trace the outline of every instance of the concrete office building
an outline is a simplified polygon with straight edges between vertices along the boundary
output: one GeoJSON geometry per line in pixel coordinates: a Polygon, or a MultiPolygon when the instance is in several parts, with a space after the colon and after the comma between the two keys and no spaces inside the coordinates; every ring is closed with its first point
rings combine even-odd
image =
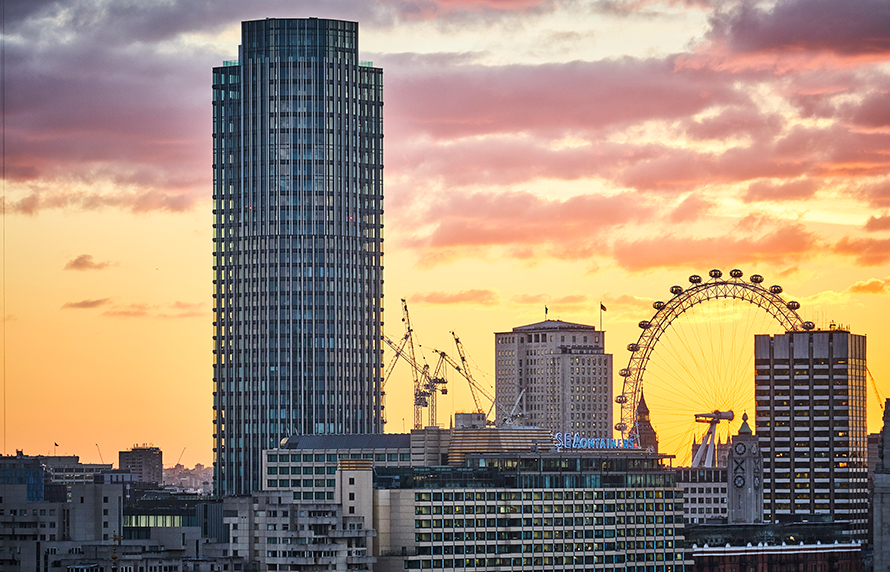
{"type": "Polygon", "coordinates": [[[509,332],[495,333],[497,419],[501,421],[519,413],[512,421],[519,424],[537,426],[554,432],[574,432],[584,437],[612,438],[612,356],[604,352],[604,333],[592,326],[552,320],[514,328],[509,332]]]}
{"type": "Polygon", "coordinates": [[[677,485],[682,488],[684,501],[684,522],[688,524],[725,524],[728,518],[727,489],[727,467],[677,467],[677,485]]]}
{"type": "Polygon", "coordinates": [[[213,69],[214,331],[214,414],[215,492],[220,495],[243,494],[260,489],[261,452],[293,434],[365,434],[382,432],[380,405],[382,266],[382,70],[359,60],[357,22],[313,19],[271,19],[243,22],[238,58],[213,69]]]}
{"type": "Polygon", "coordinates": [[[773,336],[755,335],[755,369],[756,433],[763,456],[763,493],[765,521],[795,522],[820,521],[842,522],[849,539],[867,541],[867,516],[866,337],[840,329],[826,331],[794,332],[773,336]]]}
{"type": "Polygon", "coordinates": [[[135,446],[128,450],[119,452],[119,469],[128,472],[138,475],[138,480],[144,483],[163,484],[163,456],[162,451],[157,447],[144,445],[142,446],[135,446]]]}

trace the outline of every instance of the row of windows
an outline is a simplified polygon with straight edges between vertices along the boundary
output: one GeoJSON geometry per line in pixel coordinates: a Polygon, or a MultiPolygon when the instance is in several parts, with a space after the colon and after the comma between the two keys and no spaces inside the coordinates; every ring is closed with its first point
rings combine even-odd
{"type": "MultiPolygon", "coordinates": [[[[625,555],[621,554],[590,556],[553,556],[513,558],[459,558],[439,560],[405,560],[405,568],[409,570],[418,570],[432,568],[471,568],[490,569],[496,566],[507,568],[516,568],[528,566],[547,566],[546,570],[553,570],[553,566],[578,566],[594,564],[604,564],[617,563],[622,564],[614,568],[615,571],[628,572],[683,572],[687,569],[684,564],[647,565],[631,566],[625,565],[625,555]]],[[[683,553],[665,554],[657,553],[655,558],[635,561],[649,561],[684,560],[683,553]]],[[[586,572],[590,568],[559,568],[564,572],[586,572]]],[[[603,571],[612,572],[613,568],[605,567],[603,571]]],[[[634,555],[628,555],[627,562],[634,562],[629,557],[634,555]]],[[[533,572],[541,572],[540,568],[533,572]]]]}
{"type": "MultiPolygon", "coordinates": [[[[674,537],[677,529],[671,526],[656,526],[652,527],[626,528],[622,525],[615,528],[588,528],[584,529],[576,528],[569,530],[546,530],[540,531],[544,538],[602,538],[660,536],[674,537]]],[[[448,529],[517,527],[519,519],[478,519],[415,519],[415,529],[441,528],[448,529]]],[[[682,522],[682,517],[677,517],[677,523],[682,522]]],[[[519,530],[510,532],[514,534],[520,534],[519,530]]],[[[683,529],[679,529],[681,535],[683,529]]],[[[482,532],[476,532],[477,536],[482,532]]]]}
{"type": "Polygon", "coordinates": [[[335,479],[276,479],[269,479],[267,482],[267,488],[273,488],[286,487],[290,488],[309,487],[335,487],[336,483],[335,479]]]}
{"type": "Polygon", "coordinates": [[[360,454],[356,453],[348,454],[342,453],[340,454],[295,454],[291,455],[283,454],[267,454],[267,461],[271,463],[281,463],[290,462],[295,463],[304,462],[313,463],[325,462],[334,463],[341,459],[360,459],[380,461],[410,461],[410,453],[380,453],[370,454],[366,453],[360,454]]]}
{"type": "MultiPolygon", "coordinates": [[[[675,542],[671,540],[647,541],[591,542],[577,542],[552,544],[548,543],[532,544],[485,544],[455,545],[417,546],[416,555],[452,555],[475,554],[510,554],[544,552],[591,552],[618,551],[623,552],[651,550],[673,550],[675,542]]],[[[500,540],[517,540],[502,537],[508,533],[498,533],[500,540]]],[[[417,534],[416,538],[430,535],[417,534]]],[[[478,535],[484,537],[484,532],[478,535]]]]}
{"type": "Polygon", "coordinates": [[[612,490],[588,490],[584,491],[506,491],[494,492],[490,491],[464,492],[415,492],[415,502],[436,502],[493,501],[539,500],[595,500],[634,499],[663,499],[682,498],[682,491],[666,490],[620,490],[616,491],[612,490]]]}
{"type": "MultiPolygon", "coordinates": [[[[446,514],[530,514],[553,513],[613,512],[654,511],[660,512],[674,510],[674,503],[622,503],[614,504],[609,503],[605,504],[598,504],[552,505],[548,504],[524,505],[453,505],[437,506],[419,505],[415,506],[415,514],[446,514]]],[[[656,521],[657,523],[662,516],[657,516],[656,521]]]]}

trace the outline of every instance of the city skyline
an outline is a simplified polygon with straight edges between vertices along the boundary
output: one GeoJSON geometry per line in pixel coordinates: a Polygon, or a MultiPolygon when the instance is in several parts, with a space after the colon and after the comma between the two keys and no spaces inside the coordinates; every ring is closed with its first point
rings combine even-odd
{"type": "MultiPolygon", "coordinates": [[[[888,201],[888,8],[878,1],[842,7],[826,1],[798,0],[763,8],[649,3],[441,2],[273,2],[218,6],[213,12],[183,3],[122,8],[119,4],[6,3],[6,429],[6,453],[48,454],[54,445],[89,462],[134,442],[151,441],[171,454],[186,448],[183,464],[210,463],[212,353],[207,340],[210,323],[211,113],[208,69],[233,56],[242,19],[308,16],[359,21],[363,55],[386,70],[385,125],[386,333],[399,336],[398,299],[407,297],[420,343],[449,351],[451,330],[458,331],[473,359],[494,378],[493,333],[543,319],[546,304],[552,318],[596,325],[601,301],[608,346],[620,369],[654,301],[668,298],[668,287],[714,268],[759,273],[802,304],[801,315],[823,327],[834,319],[869,337],[870,367],[883,394],[890,394],[890,340],[884,335],[890,256],[888,201]]],[[[400,431],[411,415],[409,374],[401,365],[387,389],[388,431],[400,431]]],[[[467,389],[457,386],[442,407],[471,409],[467,389]]],[[[869,431],[879,428],[879,410],[869,387],[869,431]]]]}

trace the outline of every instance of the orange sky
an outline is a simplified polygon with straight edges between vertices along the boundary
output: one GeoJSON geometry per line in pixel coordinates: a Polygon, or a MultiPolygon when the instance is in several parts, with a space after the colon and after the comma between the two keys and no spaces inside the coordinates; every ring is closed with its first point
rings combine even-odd
{"type": "MultiPolygon", "coordinates": [[[[698,1],[388,0],[293,1],[128,3],[71,1],[6,2],[5,452],[77,454],[87,461],[115,460],[120,449],[148,441],[164,449],[167,463],[211,463],[210,67],[236,57],[240,20],[267,17],[331,17],[358,20],[362,57],[385,69],[385,332],[401,337],[399,298],[408,298],[419,341],[453,353],[449,330],[456,330],[482,371],[493,372],[493,332],[541,320],[545,303],[552,318],[598,324],[600,300],[606,305],[607,351],[615,354],[616,376],[655,300],[669,298],[668,288],[713,268],[761,274],[802,304],[801,314],[825,327],[832,319],[868,336],[869,365],[882,393],[890,396],[890,338],[884,333],[890,298],[890,8],[883,0],[841,3],[830,0],[794,0],[759,4],[698,1]]],[[[401,364],[387,386],[388,432],[411,427],[409,372],[401,364]]],[[[722,324],[738,338],[762,317],[702,311],[701,321],[722,324]]],[[[471,407],[467,389],[455,380],[438,418],[471,407]]],[[[653,406],[652,421],[666,435],[685,431],[653,406]]],[[[869,394],[869,429],[880,429],[877,399],[869,394]]],[[[652,387],[680,384],[663,373],[652,387]]]]}

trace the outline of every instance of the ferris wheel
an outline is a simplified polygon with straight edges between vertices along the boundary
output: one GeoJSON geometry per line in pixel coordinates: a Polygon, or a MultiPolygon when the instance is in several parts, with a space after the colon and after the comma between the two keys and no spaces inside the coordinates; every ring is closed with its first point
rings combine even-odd
{"type": "MultiPolygon", "coordinates": [[[[816,324],[803,320],[797,312],[801,305],[796,301],[786,301],[782,296],[783,288],[778,285],[766,287],[762,276],[754,273],[745,281],[742,270],[732,269],[727,279],[719,269],[709,271],[709,280],[697,275],[690,276],[687,289],[677,285],[670,287],[671,299],[652,303],[656,314],[638,323],[642,331],[637,342],[628,344],[627,348],[631,353],[627,367],[618,371],[623,380],[623,391],[614,399],[621,409],[620,418],[614,429],[624,437],[635,438],[636,411],[645,387],[645,399],[658,433],[660,450],[685,458],[689,443],[696,437],[695,416],[703,411],[736,411],[737,426],[741,421],[741,409],[754,413],[753,335],[812,330],[816,324]]],[[[734,428],[727,427],[725,434],[734,428]]]]}

